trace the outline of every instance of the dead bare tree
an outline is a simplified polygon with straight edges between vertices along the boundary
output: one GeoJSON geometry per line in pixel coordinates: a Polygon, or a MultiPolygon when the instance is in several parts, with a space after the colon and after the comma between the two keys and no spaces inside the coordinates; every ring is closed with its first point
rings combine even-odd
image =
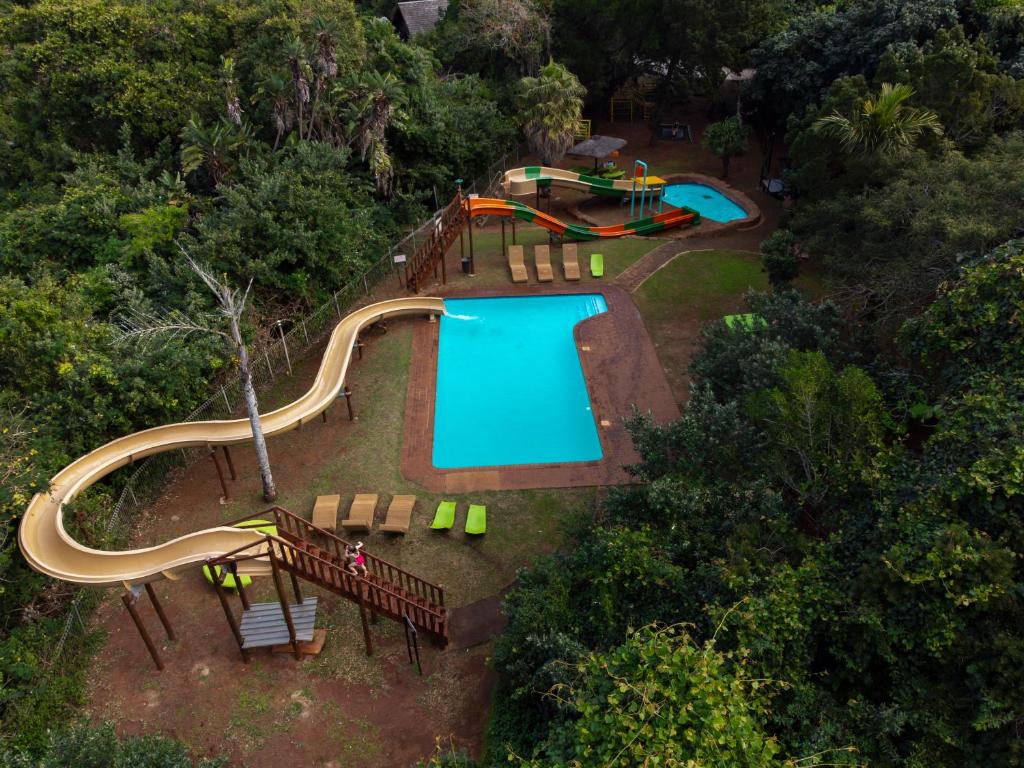
{"type": "Polygon", "coordinates": [[[218,313],[227,326],[226,330],[211,317],[192,316],[178,310],[157,311],[133,310],[120,319],[120,340],[148,343],[161,338],[184,338],[194,333],[213,334],[221,337],[236,353],[245,404],[251,427],[263,488],[264,499],[269,502],[276,500],[276,489],[272,474],[255,391],[253,384],[247,347],[241,331],[241,318],[245,310],[252,284],[252,279],[244,291],[229,285],[226,276],[219,280],[206,266],[197,262],[179,243],[178,245],[190,269],[197,275],[215,296],[218,304],[218,313]]]}

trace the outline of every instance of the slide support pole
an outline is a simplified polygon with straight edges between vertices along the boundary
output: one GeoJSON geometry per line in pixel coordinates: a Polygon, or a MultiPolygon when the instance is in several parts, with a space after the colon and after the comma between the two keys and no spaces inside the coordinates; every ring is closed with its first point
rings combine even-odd
{"type": "Polygon", "coordinates": [[[235,470],[228,445],[222,446],[224,455],[229,471],[230,479],[233,481],[237,480],[236,470],[235,470]]]}
{"type": "Polygon", "coordinates": [[[154,589],[150,583],[145,583],[145,589],[164,628],[169,640],[175,641],[176,637],[172,627],[165,613],[161,604],[158,599],[154,589]]]}
{"type": "Polygon", "coordinates": [[[147,648],[158,670],[163,671],[164,665],[156,647],[147,630],[135,606],[135,602],[136,598],[133,592],[129,592],[122,595],[122,600],[147,648]]]}
{"type": "Polygon", "coordinates": [[[223,499],[226,503],[230,498],[229,491],[220,462],[215,449],[211,448],[210,451],[210,456],[215,466],[218,477],[223,493],[223,499]]]}

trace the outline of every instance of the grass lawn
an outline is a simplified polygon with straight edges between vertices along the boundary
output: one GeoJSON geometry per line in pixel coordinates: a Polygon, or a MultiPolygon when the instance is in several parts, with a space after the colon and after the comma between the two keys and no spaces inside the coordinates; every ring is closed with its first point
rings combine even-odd
{"type": "MultiPolygon", "coordinates": [[[[430,581],[446,585],[449,605],[457,606],[494,594],[514,579],[515,569],[529,562],[537,552],[553,549],[560,541],[566,517],[593,506],[595,489],[482,492],[437,496],[402,478],[400,467],[406,396],[412,347],[412,325],[408,322],[397,322],[384,334],[376,334],[370,339],[362,361],[355,360],[348,380],[358,420],[347,422],[344,404],[339,403],[328,417],[341,433],[335,450],[328,447],[315,457],[310,476],[301,483],[279,482],[279,505],[308,518],[316,495],[339,493],[343,496],[338,521],[344,518],[354,493],[378,493],[381,497],[377,513],[381,515],[392,494],[412,493],[418,497],[410,531],[403,538],[375,531],[362,536],[368,550],[430,581]],[[434,532],[427,527],[441,498],[458,502],[456,528],[447,533],[434,532]],[[473,538],[462,532],[469,502],[485,504],[488,509],[488,534],[473,538]]],[[[261,406],[267,410],[293,400],[302,388],[299,382],[288,380],[262,399],[261,406]]],[[[244,500],[224,506],[224,520],[239,516],[249,511],[244,500]]],[[[304,375],[311,377],[320,357],[312,352],[304,375]]],[[[285,477],[288,470],[286,465],[274,471],[285,477]]],[[[269,443],[273,459],[275,440],[269,443]]]]}
{"type": "Polygon", "coordinates": [[[689,382],[687,368],[698,343],[701,324],[731,314],[745,311],[743,296],[750,289],[761,291],[768,290],[767,276],[762,272],[759,254],[739,251],[709,250],[681,254],[645,281],[634,295],[636,301],[670,383],[678,399],[685,399],[689,382]]]}
{"type": "MultiPolygon", "coordinates": [[[[577,243],[582,282],[593,281],[589,269],[590,255],[595,252],[604,254],[605,268],[605,281],[613,279],[645,254],[662,244],[663,240],[632,237],[601,240],[577,243]]],[[[449,275],[449,283],[482,288],[511,285],[506,256],[501,253],[501,231],[490,224],[486,230],[474,229],[474,258],[477,275],[473,278],[449,275]]],[[[548,243],[548,231],[539,227],[517,224],[516,233],[516,243],[525,246],[525,260],[528,268],[530,284],[537,282],[533,264],[533,246],[548,243]]],[[[554,283],[564,282],[561,264],[561,248],[554,245],[551,249],[551,261],[555,276],[554,283]]],[[[460,252],[458,242],[449,253],[450,263],[456,263],[460,252]]],[[[511,227],[506,224],[506,246],[511,245],[511,227]]],[[[469,246],[467,238],[464,251],[468,254],[469,246]]]]}

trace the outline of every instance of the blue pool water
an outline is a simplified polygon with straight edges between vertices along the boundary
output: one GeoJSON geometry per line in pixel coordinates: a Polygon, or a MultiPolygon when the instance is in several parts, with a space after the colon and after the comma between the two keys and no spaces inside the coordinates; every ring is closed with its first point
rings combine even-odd
{"type": "Polygon", "coordinates": [[[585,319],[608,310],[603,295],[574,295],[445,300],[446,315],[441,318],[434,425],[433,465],[438,468],[476,467],[598,460],[603,455],[573,335],[573,326],[585,319]]]}
{"type": "Polygon", "coordinates": [[[678,207],[687,207],[695,210],[704,218],[723,223],[748,217],[748,212],[716,189],[708,185],[691,183],[671,184],[666,187],[664,197],[665,202],[678,207]]]}

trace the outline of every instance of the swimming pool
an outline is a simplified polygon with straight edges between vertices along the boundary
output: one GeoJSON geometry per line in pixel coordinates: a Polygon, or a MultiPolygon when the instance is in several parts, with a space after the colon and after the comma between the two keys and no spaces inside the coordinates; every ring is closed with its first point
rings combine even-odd
{"type": "Polygon", "coordinates": [[[691,183],[669,184],[665,189],[664,198],[665,202],[678,207],[686,207],[696,210],[703,218],[722,223],[745,218],[749,215],[744,209],[715,188],[704,184],[691,183]]]}
{"type": "Polygon", "coordinates": [[[599,460],[603,455],[573,334],[573,327],[586,318],[608,311],[604,297],[596,294],[445,300],[446,314],[440,321],[432,464],[442,469],[599,460]]]}

